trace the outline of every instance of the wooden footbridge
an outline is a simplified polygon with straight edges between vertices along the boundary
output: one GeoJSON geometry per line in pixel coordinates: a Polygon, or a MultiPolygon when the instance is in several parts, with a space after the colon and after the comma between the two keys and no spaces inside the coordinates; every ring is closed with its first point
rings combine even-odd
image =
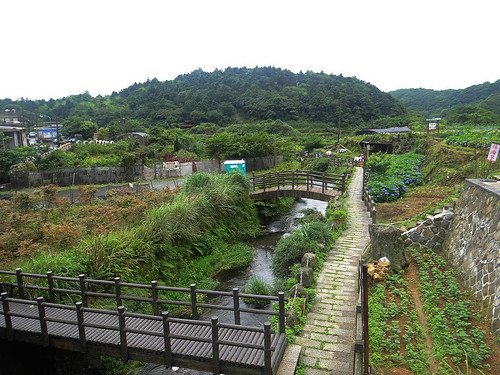
{"type": "Polygon", "coordinates": [[[286,346],[285,329],[285,300],[283,291],[276,296],[263,296],[240,293],[237,287],[230,292],[224,292],[198,289],[194,283],[188,288],[160,286],[155,280],[149,285],[122,282],[118,277],[111,281],[90,279],[81,274],[78,278],[57,276],[49,272],[44,275],[17,271],[0,271],[1,304],[0,309],[0,338],[87,353],[98,353],[122,358],[162,364],[168,367],[176,366],[212,372],[216,374],[276,374],[286,346]],[[264,314],[277,317],[277,332],[273,332],[268,321],[262,327],[242,326],[240,322],[241,313],[264,314]],[[229,310],[233,312],[234,319],[233,324],[221,323],[216,316],[209,321],[197,320],[201,308],[229,310]],[[240,308],[240,299],[245,297],[263,299],[277,304],[278,311],[246,308],[240,308]],[[232,296],[232,306],[223,306],[206,303],[201,297],[221,296],[232,296]],[[164,306],[174,306],[186,309],[192,319],[173,318],[164,310],[164,306]],[[150,314],[138,313],[125,308],[126,304],[137,307],[136,311],[150,309],[150,314]],[[173,294],[179,295],[186,294],[188,300],[167,298],[173,294]]]}
{"type": "Polygon", "coordinates": [[[255,200],[262,200],[275,199],[281,197],[307,198],[325,201],[329,201],[345,193],[347,174],[338,175],[308,171],[284,171],[278,172],[259,174],[253,174],[250,179],[254,190],[249,195],[255,200]]]}

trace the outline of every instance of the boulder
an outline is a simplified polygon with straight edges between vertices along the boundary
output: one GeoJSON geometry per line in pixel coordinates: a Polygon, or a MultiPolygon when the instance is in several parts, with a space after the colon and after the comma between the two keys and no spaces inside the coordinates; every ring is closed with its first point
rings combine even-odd
{"type": "Polygon", "coordinates": [[[296,295],[296,297],[307,298],[307,293],[305,290],[304,286],[301,285],[297,283],[289,290],[288,294],[289,298],[294,298],[296,295]]]}
{"type": "Polygon", "coordinates": [[[368,260],[376,261],[383,257],[387,257],[391,263],[391,269],[394,271],[398,271],[407,267],[408,266],[408,262],[404,254],[404,243],[398,228],[392,225],[380,224],[369,224],[370,242],[370,246],[367,255],[368,260]]]}
{"type": "Polygon", "coordinates": [[[293,329],[299,322],[298,316],[297,315],[295,311],[291,308],[287,311],[286,318],[286,324],[293,329]]]}
{"type": "Polygon", "coordinates": [[[302,258],[301,263],[302,266],[305,267],[309,267],[313,269],[313,270],[316,269],[317,265],[317,258],[315,254],[311,253],[305,253],[302,258]]]}
{"type": "Polygon", "coordinates": [[[306,288],[312,286],[313,282],[313,269],[308,267],[301,267],[298,274],[297,275],[297,281],[300,283],[302,280],[302,285],[306,288]]]}

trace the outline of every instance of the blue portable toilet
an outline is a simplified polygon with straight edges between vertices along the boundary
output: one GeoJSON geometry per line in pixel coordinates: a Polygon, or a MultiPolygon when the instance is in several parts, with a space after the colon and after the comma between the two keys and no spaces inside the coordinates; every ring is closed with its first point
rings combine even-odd
{"type": "Polygon", "coordinates": [[[237,171],[241,173],[246,176],[246,164],[245,160],[228,160],[224,162],[226,174],[233,171],[237,171]]]}

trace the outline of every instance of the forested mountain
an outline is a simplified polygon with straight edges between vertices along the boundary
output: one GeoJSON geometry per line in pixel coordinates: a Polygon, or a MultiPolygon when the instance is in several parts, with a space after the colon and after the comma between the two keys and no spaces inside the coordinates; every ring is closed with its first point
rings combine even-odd
{"type": "Polygon", "coordinates": [[[155,79],[133,85],[109,96],[93,97],[87,93],[51,100],[25,100],[13,101],[9,99],[0,100],[0,109],[15,108],[25,117],[35,122],[42,113],[69,125],[91,119],[99,127],[119,127],[123,130],[135,130],[151,126],[172,127],[190,119],[194,124],[209,122],[220,124],[269,119],[322,121],[335,123],[340,119],[344,125],[362,125],[381,118],[405,114],[405,108],[391,96],[372,85],[353,77],[345,77],[312,72],[298,73],[271,67],[256,68],[230,68],[208,72],[197,70],[191,73],[179,76],[175,80],[161,82],[155,79]]]}
{"type": "Polygon", "coordinates": [[[500,114],[500,79],[493,83],[486,82],[482,84],[476,85],[463,89],[454,90],[452,89],[439,91],[428,89],[419,88],[415,89],[402,89],[390,92],[392,96],[399,100],[405,105],[407,109],[417,110],[428,116],[445,116],[448,110],[454,107],[461,106],[478,106],[494,113],[500,114]]]}

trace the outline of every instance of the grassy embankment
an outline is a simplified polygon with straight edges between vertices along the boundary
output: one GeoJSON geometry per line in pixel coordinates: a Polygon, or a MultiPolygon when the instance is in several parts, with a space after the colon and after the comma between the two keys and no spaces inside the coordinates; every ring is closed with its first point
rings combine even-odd
{"type": "MultiPolygon", "coordinates": [[[[56,187],[44,187],[39,194],[16,193],[11,201],[0,201],[0,223],[5,230],[0,234],[1,267],[9,269],[19,267],[28,272],[44,273],[51,269],[56,275],[75,276],[81,273],[96,279],[110,279],[118,275],[126,282],[148,283],[156,279],[161,284],[185,287],[196,282],[199,288],[211,289],[217,286],[216,276],[222,271],[246,266],[253,257],[251,248],[241,242],[260,233],[260,225],[256,209],[248,195],[248,180],[238,174],[212,175],[200,173],[188,179],[182,191],[169,191],[158,193],[111,195],[104,201],[93,201],[93,187],[83,187],[79,203],[71,205],[67,200],[55,197],[56,187]]],[[[71,353],[63,358],[53,358],[56,367],[77,374],[84,374],[101,367],[101,373],[132,373],[135,364],[127,365],[116,359],[99,356],[85,356],[71,353]]],[[[149,304],[130,303],[125,306],[133,311],[151,312],[149,304]]],[[[92,300],[90,305],[114,308],[114,301],[92,300]]],[[[189,295],[160,293],[161,299],[187,299],[189,295]]],[[[188,315],[189,311],[173,308],[171,312],[177,315],[188,315]]],[[[136,290],[125,290],[126,294],[141,294],[136,290]]]]}
{"type": "Polygon", "coordinates": [[[260,228],[256,210],[248,196],[248,181],[240,175],[209,175],[200,173],[187,180],[184,189],[178,193],[152,193],[141,196],[114,196],[103,202],[85,202],[71,206],[63,200],[54,198],[53,192],[46,193],[39,202],[32,202],[33,196],[17,195],[12,202],[4,202],[2,206],[2,222],[7,230],[2,235],[0,245],[5,255],[2,267],[22,266],[25,271],[44,273],[50,269],[57,275],[75,276],[83,272],[91,278],[104,279],[121,276],[123,280],[131,282],[148,282],[155,280],[168,285],[186,286],[194,282],[203,288],[213,288],[217,283],[214,278],[218,272],[247,265],[252,257],[251,248],[238,242],[259,234],[260,228]]]}

